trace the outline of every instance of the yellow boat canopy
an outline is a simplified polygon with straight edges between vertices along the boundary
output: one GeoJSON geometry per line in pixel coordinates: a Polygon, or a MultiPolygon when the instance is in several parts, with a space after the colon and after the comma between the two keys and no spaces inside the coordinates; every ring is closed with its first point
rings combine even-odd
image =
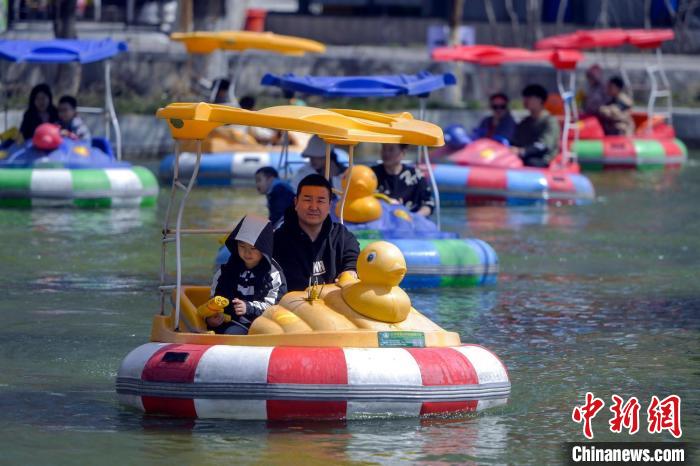
{"type": "Polygon", "coordinates": [[[344,145],[354,145],[361,142],[394,143],[434,147],[442,146],[444,142],[442,129],[436,125],[423,121],[414,119],[410,113],[388,114],[375,112],[343,109],[329,110],[303,106],[277,106],[255,111],[250,111],[222,105],[203,103],[173,103],[157,111],[157,117],[168,121],[172,136],[177,139],[204,139],[214,128],[224,125],[240,125],[270,128],[285,131],[296,131],[318,135],[329,144],[344,145]]]}
{"type": "Polygon", "coordinates": [[[231,31],[209,32],[201,31],[186,33],[175,33],[171,34],[171,40],[183,42],[189,53],[208,54],[220,49],[225,50],[242,51],[252,49],[269,51],[287,55],[294,55],[301,56],[308,52],[313,53],[325,53],[325,45],[319,42],[294,36],[280,35],[269,32],[231,31]]]}

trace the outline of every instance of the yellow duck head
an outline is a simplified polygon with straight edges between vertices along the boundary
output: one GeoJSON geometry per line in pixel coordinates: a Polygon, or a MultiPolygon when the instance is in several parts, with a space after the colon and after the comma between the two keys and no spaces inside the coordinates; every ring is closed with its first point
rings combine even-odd
{"type": "Polygon", "coordinates": [[[342,189],[347,189],[347,184],[350,171],[352,174],[350,181],[350,188],[348,194],[348,199],[356,199],[361,197],[370,196],[375,192],[378,186],[378,181],[374,172],[370,167],[363,165],[354,165],[351,170],[346,171],[342,178],[342,189]]]}
{"type": "Polygon", "coordinates": [[[391,243],[384,241],[377,241],[367,245],[358,256],[357,265],[358,278],[365,284],[379,285],[390,287],[397,286],[402,280],[406,274],[407,268],[404,256],[398,247],[391,243]]]}
{"type": "MultiPolygon", "coordinates": [[[[343,214],[343,218],[354,223],[363,223],[375,220],[381,217],[382,213],[382,209],[381,204],[373,195],[377,188],[378,184],[376,176],[371,168],[363,165],[355,165],[345,173],[342,179],[342,188],[348,190],[345,206],[343,214]],[[350,180],[350,184],[348,187],[348,174],[352,173],[350,180]]],[[[340,209],[341,203],[339,202],[336,207],[336,215],[340,217],[340,209]]]]}
{"type": "Polygon", "coordinates": [[[385,322],[395,323],[404,321],[411,310],[410,299],[406,293],[397,286],[406,274],[407,269],[405,260],[399,248],[392,244],[384,241],[378,241],[369,244],[363,249],[358,257],[357,265],[358,281],[342,287],[342,295],[346,303],[355,311],[369,318],[385,322]]]}

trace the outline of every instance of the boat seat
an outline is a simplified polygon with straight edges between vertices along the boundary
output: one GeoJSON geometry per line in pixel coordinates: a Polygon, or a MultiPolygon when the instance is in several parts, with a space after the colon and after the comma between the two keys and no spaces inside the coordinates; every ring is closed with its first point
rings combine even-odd
{"type": "MultiPolygon", "coordinates": [[[[199,316],[197,312],[197,308],[206,302],[210,297],[210,288],[206,286],[182,286],[181,297],[181,306],[180,319],[186,326],[180,330],[198,333],[203,333],[208,331],[204,319],[199,316]]],[[[175,291],[173,291],[173,300],[175,296],[175,291]]]]}

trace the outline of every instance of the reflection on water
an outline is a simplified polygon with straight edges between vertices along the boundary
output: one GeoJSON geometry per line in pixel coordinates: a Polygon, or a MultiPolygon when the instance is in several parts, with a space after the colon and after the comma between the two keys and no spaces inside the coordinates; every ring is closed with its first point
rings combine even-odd
{"type": "MultiPolygon", "coordinates": [[[[156,312],[161,220],[168,192],[163,190],[157,209],[86,211],[64,209],[0,210],[0,259],[4,297],[0,304],[0,440],[4,461],[13,464],[290,464],[454,464],[459,463],[538,464],[560,463],[561,442],[581,439],[580,426],[570,421],[570,411],[588,389],[608,401],[611,393],[638,397],[644,406],[651,395],[679,394],[682,398],[684,440],[699,441],[700,284],[697,279],[700,259],[700,165],[693,163],[681,171],[592,173],[599,197],[591,206],[446,209],[443,214],[445,228],[489,241],[499,253],[502,273],[497,286],[472,289],[417,290],[411,294],[414,306],[449,330],[459,331],[465,342],[481,344],[493,350],[509,367],[514,389],[508,405],[456,419],[370,420],[346,423],[278,424],[255,422],[177,420],[141,415],[117,405],[113,381],[123,355],[148,339],[150,318],[156,312]]],[[[264,198],[249,188],[234,190],[196,190],[184,222],[196,227],[229,227],[248,210],[264,212],[264,198]]],[[[187,239],[183,248],[187,280],[208,281],[216,237],[187,239]]],[[[607,432],[606,415],[594,420],[596,440],[630,440],[607,432]]],[[[634,440],[670,440],[640,432],[634,440]]]]}

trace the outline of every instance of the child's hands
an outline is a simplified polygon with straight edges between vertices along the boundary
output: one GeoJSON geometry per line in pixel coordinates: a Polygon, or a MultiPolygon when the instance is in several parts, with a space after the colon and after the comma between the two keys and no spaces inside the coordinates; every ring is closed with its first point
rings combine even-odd
{"type": "Polygon", "coordinates": [[[220,326],[224,321],[224,314],[223,312],[219,312],[205,319],[208,326],[212,328],[220,326]]]}
{"type": "Polygon", "coordinates": [[[234,312],[237,316],[241,316],[245,314],[246,312],[246,305],[245,301],[243,301],[237,298],[234,298],[231,302],[234,312]]]}

